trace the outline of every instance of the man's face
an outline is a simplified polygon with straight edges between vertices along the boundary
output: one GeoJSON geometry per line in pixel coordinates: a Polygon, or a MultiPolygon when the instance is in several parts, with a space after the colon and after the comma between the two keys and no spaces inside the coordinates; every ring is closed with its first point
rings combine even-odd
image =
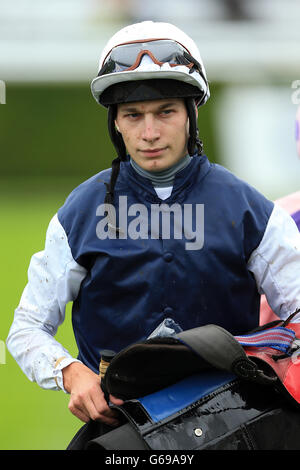
{"type": "Polygon", "coordinates": [[[122,135],[127,151],[131,157],[139,166],[148,171],[160,171],[168,168],[176,163],[187,154],[187,144],[189,135],[188,130],[189,129],[187,112],[183,99],[172,98],[172,99],[138,102],[118,105],[118,109],[117,116],[115,121],[117,128],[122,135]]]}

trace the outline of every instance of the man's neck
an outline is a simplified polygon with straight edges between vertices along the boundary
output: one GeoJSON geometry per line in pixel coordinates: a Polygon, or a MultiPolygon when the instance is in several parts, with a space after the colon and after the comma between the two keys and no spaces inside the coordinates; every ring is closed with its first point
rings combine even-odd
{"type": "Polygon", "coordinates": [[[187,155],[178,162],[165,170],[153,172],[145,170],[138,165],[131,157],[130,162],[135,171],[142,176],[149,179],[152,183],[154,187],[168,187],[173,186],[174,179],[176,174],[183,169],[190,163],[191,159],[190,155],[187,155]]]}

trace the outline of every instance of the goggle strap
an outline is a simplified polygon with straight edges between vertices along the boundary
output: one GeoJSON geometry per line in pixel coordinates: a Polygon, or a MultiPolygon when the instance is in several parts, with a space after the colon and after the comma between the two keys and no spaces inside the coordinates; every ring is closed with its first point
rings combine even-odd
{"type": "Polygon", "coordinates": [[[108,62],[106,62],[99,71],[97,75],[97,76],[101,76],[101,75],[105,74],[106,69],[108,68],[108,62]]]}

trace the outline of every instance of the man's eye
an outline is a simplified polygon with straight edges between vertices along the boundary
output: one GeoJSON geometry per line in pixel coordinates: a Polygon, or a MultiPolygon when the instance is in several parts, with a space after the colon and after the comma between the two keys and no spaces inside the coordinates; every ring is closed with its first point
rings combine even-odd
{"type": "Polygon", "coordinates": [[[173,111],[174,110],[169,109],[171,110],[166,110],[162,111],[162,114],[167,115],[171,114],[173,111]]]}
{"type": "Polygon", "coordinates": [[[139,113],[129,113],[131,114],[128,114],[125,116],[131,118],[135,118],[139,117],[139,113]]]}

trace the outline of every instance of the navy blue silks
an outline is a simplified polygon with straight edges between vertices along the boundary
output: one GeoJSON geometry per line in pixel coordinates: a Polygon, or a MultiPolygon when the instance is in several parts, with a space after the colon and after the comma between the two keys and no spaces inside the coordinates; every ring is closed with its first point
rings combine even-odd
{"type": "Polygon", "coordinates": [[[116,223],[122,222],[126,237],[103,238],[103,224],[105,217],[102,207],[106,189],[104,183],[109,181],[110,169],[101,172],[79,186],[70,195],[58,213],[59,219],[67,234],[70,247],[75,260],[88,269],[88,275],[82,282],[79,294],[73,305],[73,326],[81,360],[94,371],[98,371],[101,349],[112,349],[117,352],[128,345],[145,339],[165,318],[170,317],[185,330],[211,323],[217,324],[234,334],[246,333],[258,325],[259,311],[259,296],[253,276],[247,269],[247,262],[252,252],[260,243],[274,205],[252,187],[240,180],[224,168],[210,163],[206,157],[194,156],[187,167],[176,175],[171,196],[163,201],[159,199],[150,181],[137,174],[128,162],[122,162],[116,186],[115,197],[116,223]],[[174,205],[183,215],[185,208],[192,222],[189,233],[174,237],[175,213],[170,215],[170,237],[166,237],[162,232],[163,227],[158,225],[152,234],[151,209],[159,210],[174,205]],[[138,227],[137,219],[139,207],[135,204],[143,205],[144,227],[138,227]],[[200,244],[188,238],[190,233],[198,233],[200,244]],[[123,206],[122,214],[118,214],[119,200],[123,206]],[[134,238],[140,229],[143,236],[134,238]],[[135,229],[130,232],[129,224],[135,229]],[[130,210],[124,215],[124,208],[130,210]]]}

